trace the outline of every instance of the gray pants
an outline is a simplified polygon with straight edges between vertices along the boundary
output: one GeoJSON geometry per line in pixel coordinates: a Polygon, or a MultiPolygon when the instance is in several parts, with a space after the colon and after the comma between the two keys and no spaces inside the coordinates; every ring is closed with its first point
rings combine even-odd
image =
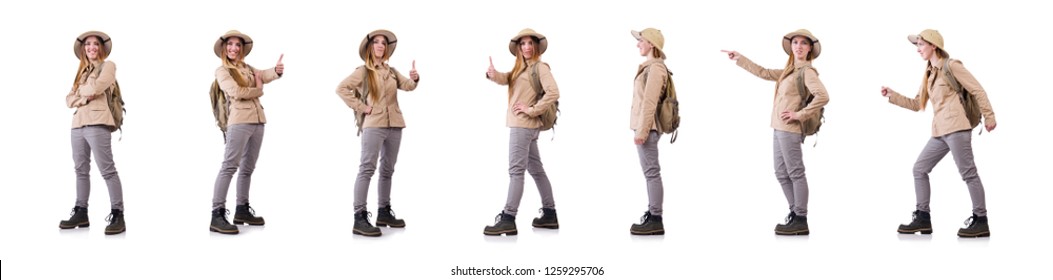
{"type": "Polygon", "coordinates": [[[511,128],[509,143],[509,170],[510,180],[507,199],[504,213],[515,216],[522,198],[524,189],[524,171],[529,171],[537,186],[542,202],[542,208],[555,208],[552,187],[543,167],[538,149],[537,142],[540,130],[525,128],[511,128]]]}
{"type": "Polygon", "coordinates": [[[234,173],[238,171],[237,193],[236,204],[241,205],[248,204],[251,176],[255,168],[264,136],[264,124],[236,124],[228,127],[226,134],[226,142],[224,158],[214,186],[213,209],[225,208],[227,193],[234,173]]]}
{"type": "Polygon", "coordinates": [[[99,124],[71,129],[72,152],[76,177],[76,197],[75,206],[87,208],[90,191],[90,156],[94,154],[96,162],[102,176],[106,182],[111,203],[111,209],[123,210],[123,194],[121,182],[114,164],[111,146],[111,133],[108,127],[99,124]]]}
{"type": "Polygon", "coordinates": [[[376,171],[378,156],[380,159],[380,176],[378,180],[378,208],[389,207],[392,182],[392,178],[400,147],[402,132],[402,128],[364,128],[361,137],[361,154],[359,172],[355,182],[353,207],[355,212],[366,211],[368,188],[372,177],[376,171]]]}
{"type": "Polygon", "coordinates": [[[660,170],[658,144],[661,135],[654,130],[651,130],[647,140],[643,145],[637,145],[637,149],[640,163],[646,182],[648,198],[648,211],[653,215],[659,216],[662,215],[662,207],[664,191],[660,170]]]}
{"type": "Polygon", "coordinates": [[[797,216],[807,216],[808,193],[809,194],[801,145],[802,135],[798,133],[774,130],[773,142],[775,175],[781,186],[790,208],[797,216]]]}
{"type": "Polygon", "coordinates": [[[971,197],[973,207],[972,212],[978,216],[986,216],[987,212],[985,204],[985,194],[983,186],[977,172],[974,162],[971,144],[971,130],[964,130],[937,137],[931,138],[919,156],[913,168],[917,205],[917,210],[929,212],[931,189],[928,175],[939,161],[943,159],[947,153],[951,153],[962,178],[966,183],[971,197]]]}

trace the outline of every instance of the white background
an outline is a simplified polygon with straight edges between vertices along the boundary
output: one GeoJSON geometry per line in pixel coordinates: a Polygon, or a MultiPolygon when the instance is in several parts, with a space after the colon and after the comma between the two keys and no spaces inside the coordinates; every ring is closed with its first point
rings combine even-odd
{"type": "MultiPolygon", "coordinates": [[[[0,10],[4,127],[0,152],[0,255],[3,279],[106,278],[110,279],[195,278],[341,279],[383,276],[411,279],[464,278],[449,276],[451,267],[483,267],[604,266],[604,279],[735,278],[864,278],[977,276],[983,278],[1049,278],[1050,248],[1050,156],[1049,124],[1043,116],[1053,102],[1048,87],[1050,59],[1049,10],[1023,1],[892,1],[859,2],[765,1],[694,2],[688,1],[463,1],[267,1],[75,2],[5,1],[0,10]],[[954,234],[971,212],[968,193],[949,157],[933,170],[933,236],[897,235],[894,227],[909,221],[914,202],[911,166],[930,135],[931,111],[916,113],[889,104],[878,93],[883,84],[913,97],[925,65],[905,37],[926,28],[940,29],[951,57],[960,58],[986,89],[1000,122],[994,133],[973,136],[974,155],[986,189],[993,237],[961,240],[954,234]],[[406,229],[386,229],[379,239],[352,235],[352,188],[360,154],[351,112],[335,94],[335,86],[361,62],[357,48],[364,34],[379,27],[394,31],[400,40],[390,63],[406,74],[415,59],[422,79],[416,91],[399,93],[407,123],[394,181],[393,204],[406,229]],[[212,120],[207,91],[219,62],[211,49],[216,38],[231,28],[250,34],[256,43],[247,61],[260,69],[270,67],[285,53],[286,76],[266,86],[267,135],[252,185],[252,204],[268,221],[265,227],[241,227],[241,235],[227,236],[206,232],[213,184],[223,152],[222,137],[212,120]],[[519,236],[486,238],[480,232],[503,207],[507,188],[506,89],[482,78],[490,55],[501,72],[513,66],[506,42],[525,26],[546,35],[551,42],[545,55],[560,88],[562,113],[555,134],[544,132],[538,146],[554,188],[562,229],[533,231],[528,224],[541,203],[529,178],[518,222],[519,236]],[[92,163],[91,228],[59,231],[56,226],[73,205],[75,192],[69,138],[72,111],[63,105],[78,63],[70,49],[75,37],[86,30],[105,30],[114,40],[112,55],[128,109],[123,135],[114,133],[114,157],[123,183],[128,232],[115,236],[103,235],[108,202],[104,183],[92,163]],[[772,173],[769,117],[774,83],[758,79],[734,65],[720,50],[735,49],[763,66],[782,69],[787,57],[780,44],[782,34],[805,27],[819,37],[824,51],[814,64],[831,97],[817,147],[810,136],[804,149],[810,187],[810,237],[776,237],[771,231],[787,212],[783,195],[772,173]],[[661,28],[681,100],[683,121],[677,144],[660,144],[665,186],[665,236],[633,237],[627,231],[647,207],[645,188],[628,124],[632,79],[641,58],[629,30],[661,28]]],[[[375,184],[370,190],[369,211],[376,209],[375,184]]],[[[227,206],[233,208],[234,186],[227,206]]]]}

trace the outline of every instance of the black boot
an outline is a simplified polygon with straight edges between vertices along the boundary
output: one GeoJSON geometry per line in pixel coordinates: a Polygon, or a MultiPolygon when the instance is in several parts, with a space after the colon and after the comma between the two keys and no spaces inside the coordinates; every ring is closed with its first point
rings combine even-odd
{"type": "Polygon", "coordinates": [[[539,210],[542,214],[541,217],[534,218],[531,226],[539,228],[558,229],[559,227],[556,211],[554,208],[542,208],[539,210]]]}
{"type": "Polygon", "coordinates": [[[59,225],[60,229],[70,229],[78,227],[88,227],[90,226],[87,209],[86,207],[75,206],[72,210],[70,219],[66,220],[62,220],[59,225]]]}
{"type": "Polygon", "coordinates": [[[514,235],[518,234],[515,222],[515,216],[507,214],[502,211],[496,218],[494,226],[486,226],[484,229],[484,235],[499,235],[503,234],[510,235],[514,235]]]}
{"type": "Polygon", "coordinates": [[[106,220],[110,223],[105,227],[105,235],[112,235],[121,233],[126,230],[124,216],[122,210],[116,209],[111,209],[111,213],[107,216],[106,220]]]}
{"type": "Polygon", "coordinates": [[[795,214],[791,213],[787,218],[789,221],[785,224],[778,224],[775,228],[775,233],[778,235],[808,235],[809,231],[806,216],[799,216],[795,214]]]}
{"type": "Polygon", "coordinates": [[[357,234],[367,236],[379,236],[382,234],[379,228],[373,226],[369,221],[370,212],[364,211],[355,212],[354,217],[353,234],[357,234]]]}
{"type": "Polygon", "coordinates": [[[250,207],[248,203],[244,205],[237,205],[235,215],[233,220],[234,224],[239,225],[245,224],[252,225],[264,225],[265,223],[263,216],[255,216],[254,209],[250,207]]]}
{"type": "Polygon", "coordinates": [[[376,224],[378,227],[383,226],[388,226],[394,228],[401,228],[406,226],[405,222],[401,219],[397,219],[390,205],[389,205],[382,208],[378,208],[378,216],[376,220],[376,224]]]}
{"type": "Polygon", "coordinates": [[[633,224],[630,229],[630,233],[634,235],[664,235],[664,228],[662,216],[658,215],[652,215],[648,210],[641,218],[641,224],[633,224]]]}
{"type": "Polygon", "coordinates": [[[912,234],[916,232],[920,232],[922,234],[930,234],[933,232],[931,224],[931,217],[929,212],[919,210],[915,210],[912,215],[912,220],[910,224],[902,225],[898,226],[898,232],[905,234],[912,234]]]}
{"type": "Polygon", "coordinates": [[[968,227],[959,229],[958,234],[959,237],[989,237],[990,235],[987,216],[978,216],[974,214],[969,218],[967,219],[965,223],[968,227]]]}
{"type": "Polygon", "coordinates": [[[210,228],[210,231],[217,232],[224,234],[238,234],[239,232],[238,227],[230,224],[227,220],[228,210],[224,208],[219,208],[212,211],[212,216],[210,228]]]}

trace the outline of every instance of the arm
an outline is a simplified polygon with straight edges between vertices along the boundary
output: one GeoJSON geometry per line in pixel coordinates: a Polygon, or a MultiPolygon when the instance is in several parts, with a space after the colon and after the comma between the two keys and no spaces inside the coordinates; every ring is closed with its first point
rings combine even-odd
{"type": "Polygon", "coordinates": [[[961,61],[954,60],[951,65],[951,72],[955,78],[967,92],[975,97],[978,105],[983,116],[984,120],[986,126],[993,126],[997,123],[995,117],[993,110],[985,91],[975,78],[964,66],[961,61]]]}
{"type": "Polygon", "coordinates": [[[637,125],[636,139],[646,140],[651,129],[651,125],[655,122],[655,115],[660,97],[668,75],[666,65],[657,63],[648,67],[648,74],[644,87],[644,94],[641,106],[640,115],[636,117],[642,122],[637,125]]]}
{"type": "MultiPolygon", "coordinates": [[[[556,83],[551,73],[551,69],[547,63],[538,64],[538,73],[540,82],[545,93],[541,100],[537,100],[536,103],[528,108],[525,113],[529,116],[536,117],[540,115],[557,101],[559,97],[559,91],[556,83]]],[[[522,73],[525,75],[529,75],[529,73],[522,73]]]]}
{"type": "Polygon", "coordinates": [[[347,106],[358,112],[365,112],[368,106],[365,104],[354,95],[361,87],[366,71],[365,67],[358,67],[355,71],[341,82],[338,86],[336,90],[337,95],[344,101],[347,106]]]}
{"type": "Polygon", "coordinates": [[[84,105],[88,102],[87,101],[86,99],[80,96],[75,92],[71,90],[69,94],[66,97],[66,102],[68,107],[71,108],[76,108],[84,105]]]}
{"type": "Polygon", "coordinates": [[[799,119],[805,119],[818,117],[819,109],[827,104],[829,100],[828,93],[821,81],[819,80],[817,71],[811,68],[808,68],[805,73],[804,79],[806,86],[811,94],[814,95],[813,101],[807,106],[796,113],[799,119]]]}
{"type": "Polygon", "coordinates": [[[744,56],[741,56],[736,59],[736,65],[744,69],[758,77],[766,80],[775,81],[781,77],[783,70],[779,69],[767,69],[760,66],[750,60],[744,56]]]}
{"type": "Polygon", "coordinates": [[[495,75],[488,75],[487,78],[492,81],[500,85],[508,85],[509,83],[509,77],[510,73],[508,72],[503,72],[495,71],[495,75]]]}
{"type": "Polygon", "coordinates": [[[924,91],[925,82],[923,82],[918,94],[915,98],[909,98],[891,89],[888,89],[888,102],[913,111],[919,111],[921,108],[921,104],[918,99],[921,95],[922,91],[924,91]]]}
{"type": "Polygon", "coordinates": [[[419,80],[419,76],[417,80],[413,80],[408,78],[404,76],[400,73],[396,71],[393,71],[396,76],[396,80],[398,81],[399,89],[406,91],[412,91],[417,87],[417,83],[419,80]]]}
{"type": "Polygon", "coordinates": [[[275,68],[269,68],[271,69],[262,70],[262,79],[264,84],[269,83],[280,78],[282,76],[276,72],[275,68]]]}
{"type": "Polygon", "coordinates": [[[219,83],[220,89],[233,98],[238,99],[248,99],[257,98],[263,95],[262,90],[254,87],[243,87],[238,84],[230,74],[228,69],[224,67],[219,67],[215,73],[216,79],[219,83]]]}
{"type": "Polygon", "coordinates": [[[115,82],[115,63],[107,61],[100,65],[101,69],[100,73],[93,83],[86,83],[78,88],[78,95],[83,97],[96,96],[101,94],[115,82]]]}

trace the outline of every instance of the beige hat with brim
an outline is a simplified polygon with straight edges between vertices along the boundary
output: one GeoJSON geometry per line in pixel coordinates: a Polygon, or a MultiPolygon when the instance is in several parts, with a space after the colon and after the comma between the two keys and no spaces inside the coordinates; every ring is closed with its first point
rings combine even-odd
{"type": "Polygon", "coordinates": [[[631,31],[632,36],[639,40],[641,39],[646,40],[654,47],[658,49],[662,59],[666,59],[666,54],[663,49],[664,45],[664,37],[659,29],[652,28],[647,28],[641,31],[631,31]]]}
{"type": "Polygon", "coordinates": [[[514,57],[517,52],[519,40],[525,36],[530,36],[535,38],[538,40],[537,53],[539,55],[544,54],[547,49],[548,42],[545,36],[541,34],[536,32],[533,29],[527,28],[522,30],[510,40],[509,47],[510,52],[514,57]]]}
{"type": "Polygon", "coordinates": [[[384,58],[389,59],[393,53],[397,45],[397,38],[393,32],[386,30],[382,29],[378,29],[367,34],[363,39],[360,44],[360,56],[364,62],[367,58],[370,50],[369,47],[369,42],[377,35],[381,35],[385,37],[388,44],[385,50],[384,58]]]}
{"type": "Polygon", "coordinates": [[[77,58],[80,59],[84,56],[84,50],[83,46],[88,37],[94,36],[99,38],[105,53],[109,55],[112,48],[112,44],[111,39],[108,35],[100,31],[88,31],[78,36],[74,43],[74,52],[77,58]]]}
{"type": "Polygon", "coordinates": [[[936,47],[946,52],[946,49],[944,47],[944,41],[942,36],[937,30],[931,29],[927,29],[922,31],[916,35],[908,35],[907,38],[911,43],[916,45],[919,39],[923,39],[936,47]]]}
{"type": "Polygon", "coordinates": [[[242,41],[242,51],[244,56],[247,56],[251,51],[253,46],[253,42],[251,37],[236,30],[230,30],[220,37],[215,43],[214,47],[214,51],[217,57],[224,58],[225,48],[224,44],[226,40],[232,37],[239,37],[242,41]]]}
{"type": "Polygon", "coordinates": [[[784,50],[788,55],[792,55],[791,42],[793,37],[800,36],[804,36],[812,41],[812,59],[816,58],[820,55],[821,51],[821,45],[818,39],[809,31],[805,29],[801,29],[794,31],[787,34],[783,37],[782,44],[784,50]]]}

